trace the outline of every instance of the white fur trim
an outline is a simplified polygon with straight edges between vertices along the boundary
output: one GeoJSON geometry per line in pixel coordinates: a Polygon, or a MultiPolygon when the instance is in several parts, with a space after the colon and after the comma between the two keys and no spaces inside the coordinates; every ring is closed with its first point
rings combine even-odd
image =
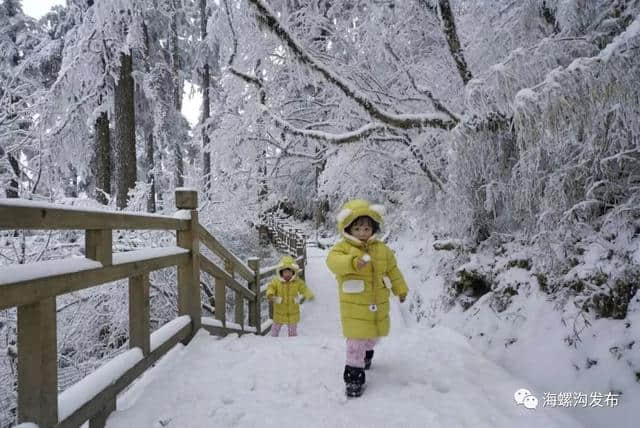
{"type": "Polygon", "coordinates": [[[385,212],[385,208],[383,205],[379,204],[371,204],[369,208],[373,211],[377,213],[381,216],[384,216],[385,212]]]}
{"type": "Polygon", "coordinates": [[[351,235],[346,232],[343,232],[343,233],[345,237],[346,238],[355,242],[356,243],[362,243],[362,241],[355,237],[356,236],[351,235]]]}
{"type": "Polygon", "coordinates": [[[336,218],[338,222],[341,222],[349,216],[352,212],[352,210],[348,209],[343,209],[337,214],[336,218]]]}
{"type": "Polygon", "coordinates": [[[294,263],[291,265],[295,270],[299,270],[300,268],[298,264],[294,263]]]}

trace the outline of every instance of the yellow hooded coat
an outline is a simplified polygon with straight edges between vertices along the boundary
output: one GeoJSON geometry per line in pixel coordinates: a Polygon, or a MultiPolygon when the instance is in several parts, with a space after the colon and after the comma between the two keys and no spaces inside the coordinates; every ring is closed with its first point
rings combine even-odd
{"type": "Polygon", "coordinates": [[[276,269],[277,276],[269,283],[266,294],[267,298],[273,295],[276,299],[273,304],[273,321],[280,324],[294,324],[300,322],[300,316],[299,301],[301,296],[310,301],[314,298],[313,294],[308,288],[303,280],[297,277],[300,269],[291,256],[283,256],[276,269]],[[294,276],[288,281],[284,281],[280,273],[285,269],[290,269],[294,271],[294,276]]]}
{"type": "Polygon", "coordinates": [[[367,201],[358,199],[346,203],[338,216],[338,228],[344,239],[339,242],[330,250],[327,260],[328,267],[335,275],[338,283],[343,334],[346,338],[367,339],[388,335],[390,326],[389,315],[389,305],[390,291],[397,296],[406,296],[408,292],[407,284],[398,268],[393,251],[374,235],[365,243],[345,232],[345,228],[360,216],[369,216],[382,227],[383,206],[373,205],[367,201]],[[367,254],[371,260],[359,271],[356,267],[356,262],[367,254]]]}

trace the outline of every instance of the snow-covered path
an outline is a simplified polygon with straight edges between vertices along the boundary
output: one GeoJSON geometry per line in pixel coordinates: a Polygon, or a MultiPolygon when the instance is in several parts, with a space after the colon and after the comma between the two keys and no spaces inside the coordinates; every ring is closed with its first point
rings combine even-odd
{"type": "Polygon", "coordinates": [[[316,300],[304,305],[298,338],[252,336],[216,338],[201,330],[187,347],[178,346],[119,399],[118,408],[108,420],[108,428],[151,427],[322,427],[408,427],[451,428],[455,427],[492,428],[558,427],[567,428],[582,426],[555,408],[542,408],[542,396],[537,410],[529,410],[515,404],[513,397],[515,390],[528,386],[482,356],[468,345],[466,339],[454,332],[443,328],[405,327],[397,299],[394,303],[391,335],[377,346],[372,369],[367,372],[367,389],[361,398],[346,400],[342,378],[345,347],[340,328],[335,281],[324,265],[325,252],[309,247],[307,282],[316,295],[316,300]]]}

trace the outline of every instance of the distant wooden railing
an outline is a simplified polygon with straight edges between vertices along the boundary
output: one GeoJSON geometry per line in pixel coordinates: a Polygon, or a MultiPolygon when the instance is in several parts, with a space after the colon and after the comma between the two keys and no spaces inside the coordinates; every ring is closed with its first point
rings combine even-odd
{"type": "MultiPolygon", "coordinates": [[[[103,427],[110,412],[115,409],[117,394],[178,343],[188,343],[200,326],[213,334],[222,335],[230,332],[263,334],[269,330],[270,322],[262,323],[261,310],[265,287],[261,287],[262,280],[275,272],[275,266],[260,270],[260,259],[251,257],[246,265],[198,223],[197,192],[190,190],[177,190],[175,196],[178,212],[174,217],[77,209],[14,199],[0,200],[0,229],[85,230],[85,257],[0,267],[0,310],[17,306],[18,340],[18,423],[33,422],[42,427],[78,427],[88,420],[90,428],[103,427]],[[117,356],[94,372],[57,396],[57,347],[56,296],[126,278],[129,282],[129,350],[117,356]],[[177,265],[178,316],[150,335],[149,272],[177,265]],[[114,254],[112,250],[113,229],[144,230],[176,230],[177,246],[146,249],[114,254]],[[200,282],[201,270],[215,278],[215,318],[201,317],[200,282]],[[235,292],[235,323],[226,322],[226,288],[235,292]],[[224,262],[220,267],[199,251],[201,243],[224,262]],[[244,326],[245,300],[248,304],[248,326],[244,326]],[[235,278],[237,273],[249,286],[242,284],[235,278]]],[[[282,238],[294,242],[297,237],[282,238]]],[[[303,252],[298,261],[304,264],[303,252]]]]}
{"type": "Polygon", "coordinates": [[[269,212],[262,217],[263,224],[262,227],[267,232],[269,240],[271,240],[278,249],[287,253],[298,260],[301,267],[302,274],[304,275],[304,268],[306,260],[306,245],[307,237],[300,228],[296,228],[280,218],[273,212],[269,212]]]}

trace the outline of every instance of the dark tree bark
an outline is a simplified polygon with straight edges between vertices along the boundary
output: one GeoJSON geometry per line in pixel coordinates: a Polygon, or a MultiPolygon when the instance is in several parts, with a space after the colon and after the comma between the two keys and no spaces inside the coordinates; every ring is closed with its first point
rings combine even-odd
{"type": "MultiPolygon", "coordinates": [[[[205,125],[210,117],[210,70],[208,60],[205,60],[202,71],[202,91],[203,95],[202,104],[202,116],[201,120],[202,126],[203,171],[204,179],[204,188],[205,194],[209,197],[211,185],[211,155],[209,147],[210,141],[207,127],[205,125]]],[[[207,0],[200,0],[200,22],[201,40],[205,43],[207,35],[207,22],[208,18],[206,9],[207,7],[207,0]]]]}
{"type": "MultiPolygon", "coordinates": [[[[155,168],[155,152],[153,130],[153,126],[150,127],[152,128],[147,130],[145,138],[145,149],[147,173],[147,182],[150,186],[149,190],[149,194],[147,198],[147,211],[151,213],[155,213],[157,209],[156,204],[155,168]]],[[[150,71],[150,41],[148,32],[148,28],[145,21],[143,24],[144,50],[144,64],[145,70],[148,74],[150,71]]]]}
{"type": "Polygon", "coordinates": [[[135,138],[135,124],[134,81],[132,75],[132,54],[121,54],[120,76],[114,91],[115,129],[116,165],[117,208],[123,209],[127,206],[129,190],[135,187],[135,183],[137,179],[137,172],[135,138]]]}
{"type": "Polygon", "coordinates": [[[95,197],[98,202],[105,205],[108,204],[107,194],[111,195],[111,173],[110,169],[111,161],[110,133],[109,128],[109,119],[107,113],[103,112],[98,117],[94,125],[95,139],[96,176],[96,182],[95,197]]]}
{"type": "Polygon", "coordinates": [[[10,179],[8,187],[4,190],[7,198],[19,198],[19,183],[16,179],[20,177],[20,168],[18,162],[15,157],[8,153],[7,154],[7,159],[9,163],[14,174],[14,177],[10,179]]]}
{"type": "Polygon", "coordinates": [[[153,134],[151,131],[147,136],[145,144],[146,160],[148,168],[147,173],[147,182],[150,186],[149,194],[147,200],[147,211],[151,213],[155,213],[157,209],[155,196],[156,190],[155,184],[154,167],[154,155],[155,151],[153,134]]]}
{"type": "MultiPolygon", "coordinates": [[[[174,106],[178,114],[181,110],[182,102],[182,80],[180,77],[180,60],[178,42],[179,42],[178,33],[178,11],[180,7],[180,1],[174,0],[174,5],[172,18],[170,26],[171,31],[170,40],[170,47],[172,67],[174,98],[174,106]]],[[[178,141],[173,142],[174,156],[174,178],[176,187],[182,187],[184,184],[184,173],[182,149],[178,141]]]]}
{"type": "Polygon", "coordinates": [[[451,55],[456,65],[459,74],[465,86],[473,77],[471,72],[469,69],[464,57],[463,51],[459,40],[454,18],[450,5],[449,0],[439,0],[438,5],[444,34],[448,44],[451,55]]]}

